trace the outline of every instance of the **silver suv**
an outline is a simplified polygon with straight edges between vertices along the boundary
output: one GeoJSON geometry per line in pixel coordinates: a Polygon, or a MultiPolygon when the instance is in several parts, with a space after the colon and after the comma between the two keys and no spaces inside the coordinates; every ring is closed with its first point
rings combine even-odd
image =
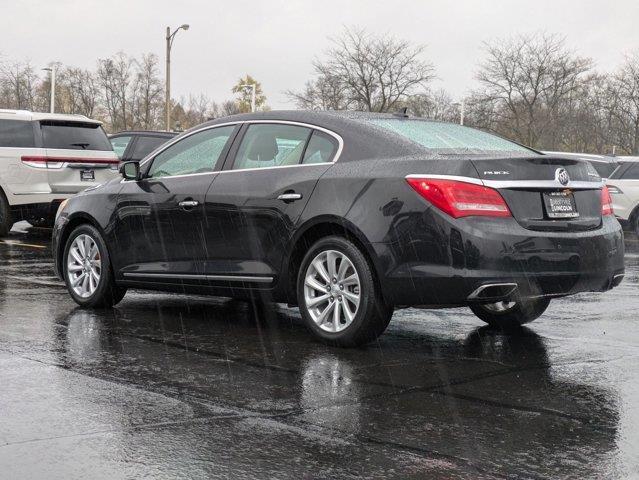
{"type": "Polygon", "coordinates": [[[25,111],[0,109],[0,236],[5,236],[16,221],[25,220],[37,226],[52,226],[58,204],[63,200],[85,189],[116,177],[119,161],[100,123],[85,116],[41,113],[25,111]]]}

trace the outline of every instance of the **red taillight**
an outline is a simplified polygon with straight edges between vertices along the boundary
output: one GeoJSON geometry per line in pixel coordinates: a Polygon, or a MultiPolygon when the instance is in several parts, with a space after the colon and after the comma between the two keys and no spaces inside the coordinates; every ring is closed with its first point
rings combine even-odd
{"type": "Polygon", "coordinates": [[[64,163],[76,163],[100,165],[119,165],[119,159],[107,158],[75,157],[64,157],[42,156],[25,155],[21,157],[21,161],[26,165],[37,168],[61,168],[64,163]]]}
{"type": "Polygon", "coordinates": [[[601,190],[602,216],[611,215],[614,215],[612,198],[609,190],[607,186],[604,186],[601,190]]]}
{"type": "Polygon", "coordinates": [[[454,218],[473,216],[510,217],[511,213],[505,201],[497,190],[480,185],[461,181],[414,177],[408,177],[407,181],[413,189],[433,205],[454,218]]]}

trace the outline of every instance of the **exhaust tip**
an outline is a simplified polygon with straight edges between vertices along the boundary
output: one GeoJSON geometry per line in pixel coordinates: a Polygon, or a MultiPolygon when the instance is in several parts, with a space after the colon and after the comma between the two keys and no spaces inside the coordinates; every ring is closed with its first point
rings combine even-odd
{"type": "Polygon", "coordinates": [[[625,276],[625,274],[617,274],[613,276],[610,284],[610,288],[613,288],[617,286],[621,283],[625,276]]]}
{"type": "Polygon", "coordinates": [[[518,289],[518,283],[492,283],[482,285],[472,292],[467,298],[468,301],[475,301],[494,300],[496,301],[513,296],[518,289]]]}

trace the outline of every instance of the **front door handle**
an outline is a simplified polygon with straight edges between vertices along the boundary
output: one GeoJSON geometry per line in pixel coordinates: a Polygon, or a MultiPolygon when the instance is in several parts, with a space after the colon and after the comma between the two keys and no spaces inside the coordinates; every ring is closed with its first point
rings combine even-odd
{"type": "Polygon", "coordinates": [[[281,200],[286,202],[290,202],[298,200],[302,198],[302,194],[293,192],[289,192],[281,194],[276,198],[279,200],[281,200]]]}
{"type": "Polygon", "coordinates": [[[179,206],[184,209],[188,209],[196,207],[200,204],[199,203],[198,201],[190,200],[186,200],[178,203],[179,206]]]}

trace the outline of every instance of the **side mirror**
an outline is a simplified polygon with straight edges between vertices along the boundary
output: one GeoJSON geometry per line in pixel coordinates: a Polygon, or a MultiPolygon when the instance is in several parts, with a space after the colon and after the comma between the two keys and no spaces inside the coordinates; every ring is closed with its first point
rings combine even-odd
{"type": "Polygon", "coordinates": [[[140,171],[139,162],[130,161],[124,163],[120,166],[119,171],[122,177],[127,180],[140,180],[140,171]]]}

